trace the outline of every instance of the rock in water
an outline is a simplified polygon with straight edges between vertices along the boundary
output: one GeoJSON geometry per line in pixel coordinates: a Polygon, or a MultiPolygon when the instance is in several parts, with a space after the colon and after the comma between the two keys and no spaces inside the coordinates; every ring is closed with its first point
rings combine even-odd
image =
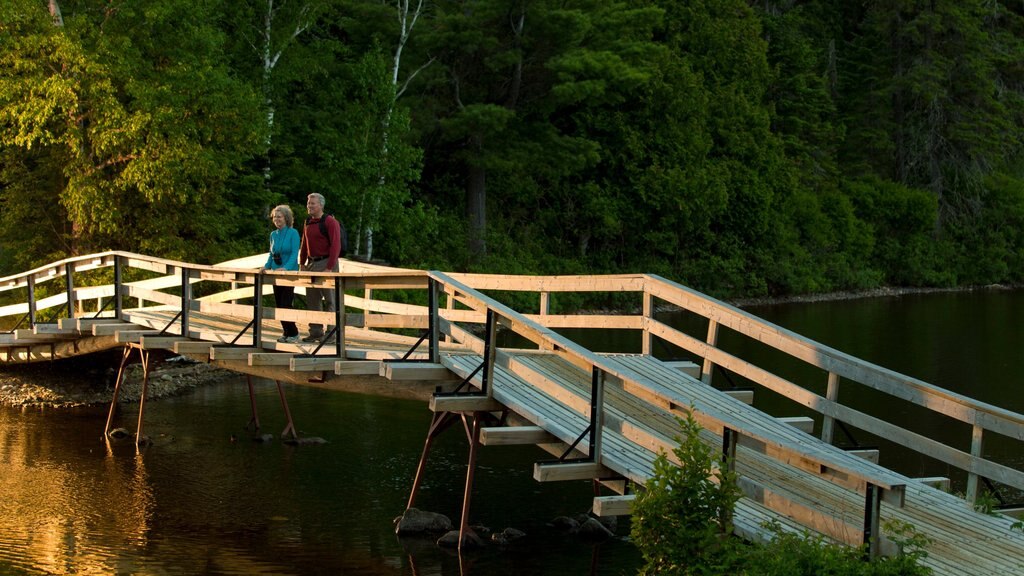
{"type": "Polygon", "coordinates": [[[409,508],[398,520],[396,530],[399,535],[408,534],[435,533],[451,531],[452,527],[450,519],[446,515],[424,511],[414,508],[409,508]]]}

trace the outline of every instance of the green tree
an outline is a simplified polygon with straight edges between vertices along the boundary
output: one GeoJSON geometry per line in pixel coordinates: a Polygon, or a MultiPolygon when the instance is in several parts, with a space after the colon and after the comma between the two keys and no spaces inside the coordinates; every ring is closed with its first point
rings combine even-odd
{"type": "Polygon", "coordinates": [[[637,497],[633,509],[631,535],[642,553],[645,563],[640,574],[664,574],[687,575],[732,573],[736,566],[736,552],[732,534],[731,514],[740,496],[734,473],[716,461],[711,447],[700,438],[701,427],[689,412],[684,419],[678,419],[682,434],[675,439],[680,443],[673,451],[674,463],[663,452],[655,459],[653,474],[637,497]]]}
{"type": "MultiPolygon", "coordinates": [[[[3,5],[0,74],[0,147],[33,152],[26,157],[47,160],[34,166],[7,153],[5,172],[59,168],[63,181],[44,191],[44,200],[59,202],[69,226],[54,228],[54,246],[66,247],[72,255],[112,247],[170,256],[201,255],[214,259],[234,251],[241,222],[247,220],[250,196],[230,186],[236,170],[261,141],[257,98],[245,84],[236,81],[222,60],[223,37],[214,24],[220,19],[219,4],[189,0],[140,2],[122,5],[86,1],[63,7],[63,26],[55,26],[43,3],[17,0],[3,5]]],[[[36,201],[5,187],[5,205],[36,201]]]]}
{"type": "Polygon", "coordinates": [[[429,71],[428,100],[414,108],[438,119],[426,154],[437,170],[437,202],[457,204],[465,209],[469,255],[478,264],[487,253],[487,238],[498,238],[530,221],[517,218],[524,210],[544,203],[543,190],[562,177],[588,169],[597,161],[597,144],[584,133],[574,131],[567,119],[582,108],[622,101],[620,94],[643,82],[648,72],[643,57],[648,51],[650,28],[657,11],[623,2],[576,0],[570,2],[499,0],[484,3],[457,1],[437,2],[431,30],[422,37],[423,48],[439,59],[429,71]],[[498,217],[497,223],[489,223],[488,217],[498,217]]]}

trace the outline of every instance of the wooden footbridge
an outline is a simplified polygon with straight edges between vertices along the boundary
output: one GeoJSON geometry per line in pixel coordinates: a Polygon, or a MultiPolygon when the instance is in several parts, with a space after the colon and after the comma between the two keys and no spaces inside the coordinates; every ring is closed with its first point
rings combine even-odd
{"type": "MultiPolygon", "coordinates": [[[[142,357],[159,348],[278,381],[382,394],[421,394],[434,413],[408,504],[413,507],[433,439],[451,424],[463,423],[470,445],[461,528],[464,542],[472,536],[467,524],[476,456],[481,447],[535,443],[554,457],[534,464],[537,481],[591,479],[608,494],[595,497],[594,512],[600,515],[629,514],[632,491],[649,479],[656,454],[674,449],[679,417],[690,410],[702,427],[705,440],[729,455],[743,493],[734,515],[737,534],[754,541],[770,536],[764,525],[773,521],[786,530],[806,530],[849,545],[867,545],[870,554],[894,554],[898,547],[886,527],[898,520],[930,539],[924,563],[938,574],[1024,574],[1024,533],[1009,514],[977,512],[972,504],[986,485],[1024,492],[1024,470],[986,458],[983,446],[988,438],[1024,447],[1024,417],[882,368],[810,340],[678,284],[653,275],[517,277],[398,269],[344,261],[340,273],[259,272],[264,254],[208,267],[116,251],[65,260],[0,280],[0,316],[11,330],[0,335],[0,362],[37,362],[122,347],[125,359],[136,349],[142,357]],[[966,499],[947,493],[948,479],[912,479],[878,465],[878,452],[844,450],[832,445],[833,433],[840,425],[867,431],[948,466],[966,479],[966,499]],[[933,412],[965,432],[960,445],[949,445],[840,402],[838,390],[859,387],[933,412]],[[795,401],[814,417],[778,418],[751,407],[751,391],[721,391],[711,383],[715,369],[795,401]],[[817,377],[788,379],[718,346],[724,331],[758,342],[817,377]],[[265,305],[274,284],[333,289],[341,305],[336,313],[275,308],[265,305]],[[635,313],[574,315],[552,313],[563,293],[635,294],[635,313]],[[570,328],[626,331],[637,336],[635,354],[590,351],[555,331],[570,328]],[[323,344],[278,343],[280,320],[336,326],[323,344]],[[654,311],[670,307],[684,311],[698,328],[688,332],[660,322],[654,311]],[[665,361],[651,353],[654,348],[675,350],[692,361],[665,361]]],[[[137,431],[142,439],[142,402],[137,431]]]]}

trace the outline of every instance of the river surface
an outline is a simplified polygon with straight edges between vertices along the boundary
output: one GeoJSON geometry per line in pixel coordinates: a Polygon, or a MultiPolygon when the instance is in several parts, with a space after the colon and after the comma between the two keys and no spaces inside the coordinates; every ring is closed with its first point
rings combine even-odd
{"type": "MultiPolygon", "coordinates": [[[[462,557],[437,548],[431,539],[398,539],[391,521],[404,509],[431,415],[423,402],[360,395],[287,385],[290,409],[301,435],[325,438],[325,445],[288,446],[276,437],[286,422],[273,382],[255,381],[263,433],[274,433],[273,442],[255,443],[244,427],[250,416],[247,386],[242,378],[147,404],[144,430],[155,442],[138,451],[131,442],[103,442],[106,407],[55,410],[0,408],[0,574],[190,574],[344,574],[373,576],[634,574],[640,565],[639,553],[628,540],[628,522],[621,522],[615,539],[596,545],[558,532],[547,524],[557,516],[585,513],[593,496],[590,482],[538,484],[532,480],[532,463],[550,457],[534,447],[497,447],[482,449],[473,492],[472,521],[496,529],[521,528],[528,536],[506,547],[493,546],[462,557]]],[[[1018,412],[1024,412],[1024,383],[1016,364],[1024,341],[1024,292],[984,291],[756,307],[748,310],[784,327],[873,362],[1018,412]]],[[[446,514],[457,523],[465,478],[466,440],[461,430],[453,429],[441,436],[431,455],[417,507],[446,514]]],[[[912,422],[922,433],[969,445],[970,430],[848,386],[841,389],[841,398],[892,421],[912,422]]],[[[857,442],[881,447],[882,462],[913,476],[957,475],[943,465],[917,458],[859,431],[851,431],[857,442]]],[[[602,336],[574,335],[601,349],[633,352],[637,337],[615,333],[602,336]]],[[[756,405],[778,415],[800,415],[799,406],[757,390],[756,405]]],[[[1023,455],[996,440],[986,443],[987,455],[1020,466],[1023,455]]],[[[763,355],[769,364],[772,355],[725,333],[722,346],[763,355]]],[[[114,424],[133,429],[138,405],[125,405],[114,424]]],[[[818,381],[821,375],[794,367],[791,378],[818,381]]],[[[716,385],[743,385],[716,373],[716,385]]],[[[685,325],[690,320],[665,313],[665,320],[685,325]]],[[[679,351],[655,350],[660,357],[679,358],[679,351]]]]}

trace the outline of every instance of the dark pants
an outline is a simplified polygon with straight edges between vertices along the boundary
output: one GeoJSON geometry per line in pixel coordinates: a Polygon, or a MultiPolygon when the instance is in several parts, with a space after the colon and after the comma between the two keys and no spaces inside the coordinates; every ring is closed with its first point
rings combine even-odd
{"type": "MultiPolygon", "coordinates": [[[[306,292],[307,308],[312,311],[328,311],[332,312],[336,310],[335,305],[334,288],[306,288],[306,292]]],[[[324,271],[339,272],[339,264],[336,263],[332,270],[327,270],[327,265],[328,261],[327,258],[315,261],[311,261],[308,265],[304,265],[300,268],[305,271],[324,271]]],[[[312,337],[322,337],[324,334],[324,325],[316,323],[309,323],[309,335],[312,337]]],[[[333,326],[328,326],[327,331],[333,330],[333,326]]]]}
{"type": "MultiPolygon", "coordinates": [[[[279,308],[291,308],[293,303],[294,290],[294,286],[287,286],[273,285],[276,307],[279,308]]],[[[297,336],[298,332],[296,323],[288,321],[281,321],[282,328],[285,336],[297,336]]]]}

